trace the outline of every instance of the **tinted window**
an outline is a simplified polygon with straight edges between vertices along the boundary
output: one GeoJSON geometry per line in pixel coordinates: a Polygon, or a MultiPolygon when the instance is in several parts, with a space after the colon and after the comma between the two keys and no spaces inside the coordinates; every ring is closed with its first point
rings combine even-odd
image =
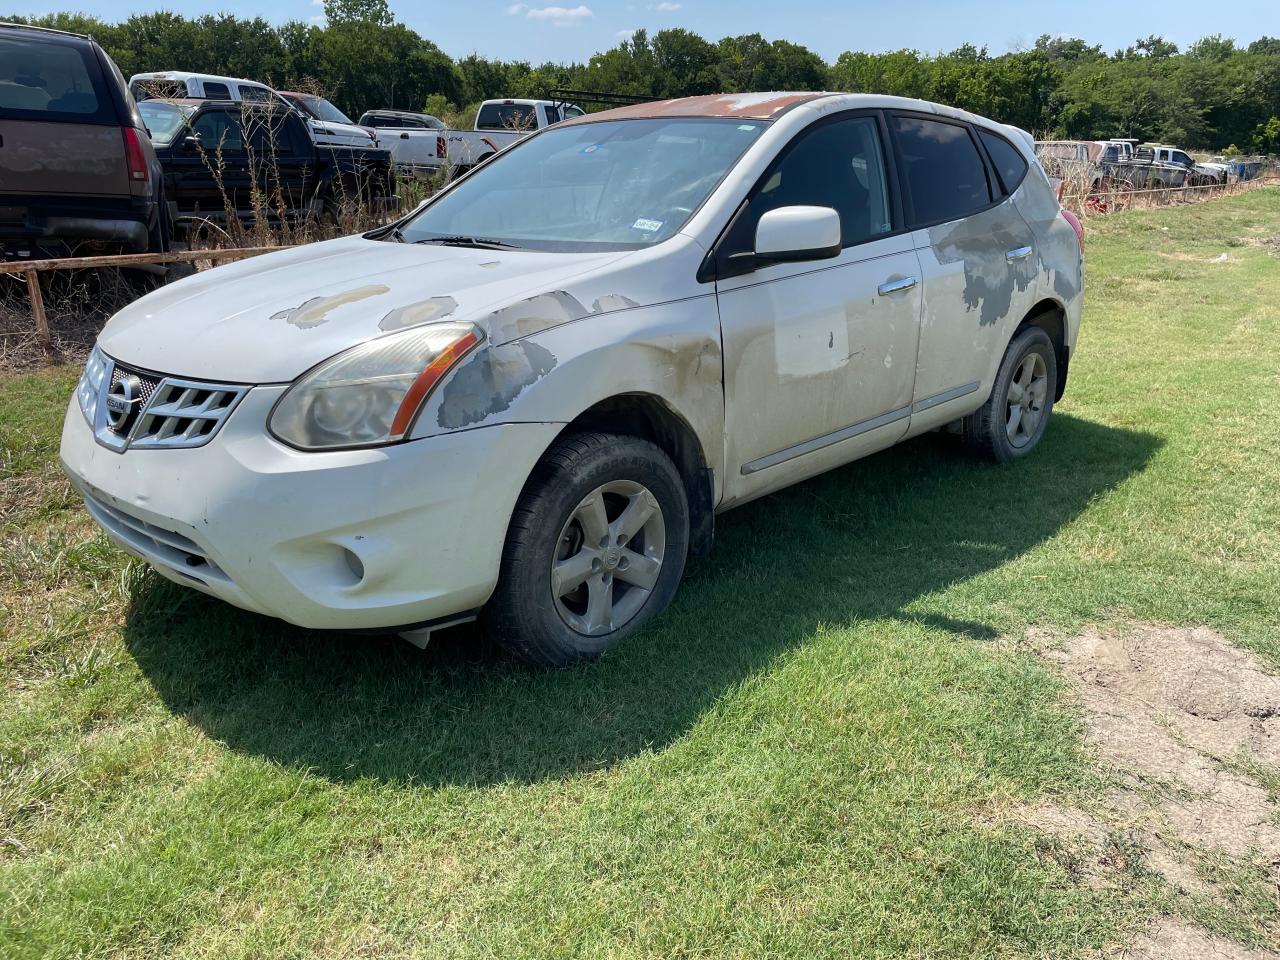
{"type": "Polygon", "coordinates": [[[256,86],[242,85],[239,89],[241,99],[245,101],[263,103],[272,101],[273,97],[271,92],[265,88],[256,86]]]}
{"type": "Polygon", "coordinates": [[[238,116],[222,110],[213,110],[199,115],[192,124],[193,133],[199,138],[202,149],[212,156],[221,148],[223,154],[240,153],[245,150],[238,116]]]}
{"type": "Polygon", "coordinates": [[[997,171],[1007,193],[1014,193],[1026,173],[1027,165],[1020,151],[1008,141],[1000,136],[985,130],[979,129],[979,135],[997,171]]]}
{"type": "Polygon", "coordinates": [[[114,111],[108,99],[101,74],[91,49],[86,45],[75,45],[42,39],[4,38],[0,40],[0,116],[77,122],[114,118],[114,111]]]}
{"type": "Polygon", "coordinates": [[[967,128],[958,124],[911,117],[896,116],[891,119],[903,174],[909,193],[913,224],[937,223],[960,218],[990,204],[991,198],[984,165],[967,128]]]}
{"type": "Polygon", "coordinates": [[[533,130],[536,126],[536,118],[535,109],[532,105],[488,103],[482,106],[477,117],[477,129],[533,130]]]}
{"type": "Polygon", "coordinates": [[[209,82],[205,81],[203,85],[204,92],[206,99],[221,100],[231,100],[229,89],[226,84],[217,82],[209,82]]]}
{"type": "Polygon", "coordinates": [[[1190,167],[1194,165],[1194,160],[1189,155],[1184,152],[1178,151],[1173,154],[1173,158],[1174,162],[1190,167]]]}
{"type": "Polygon", "coordinates": [[[273,156],[285,156],[293,153],[293,142],[290,137],[290,131],[294,128],[293,115],[284,112],[250,108],[243,111],[240,118],[243,132],[242,137],[252,150],[256,158],[267,159],[273,156]]]}
{"type": "Polygon", "coordinates": [[[784,206],[813,205],[834,208],[840,215],[843,245],[848,246],[888,232],[892,229],[883,157],[877,123],[873,118],[862,117],[823,124],[801,134],[754,191],[746,216],[736,223],[730,249],[753,250],[756,225],[764,212],[784,206]]]}

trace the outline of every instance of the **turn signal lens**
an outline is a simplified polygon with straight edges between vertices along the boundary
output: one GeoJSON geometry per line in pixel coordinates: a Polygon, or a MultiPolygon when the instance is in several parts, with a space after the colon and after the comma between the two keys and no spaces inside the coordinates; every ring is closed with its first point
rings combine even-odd
{"type": "Polygon", "coordinates": [[[384,445],[405,439],[432,390],[453,367],[483,340],[478,328],[466,323],[442,323],[427,325],[368,341],[331,358],[302,376],[277,403],[268,423],[271,431],[280,441],[300,449],[313,450],[384,445]]]}

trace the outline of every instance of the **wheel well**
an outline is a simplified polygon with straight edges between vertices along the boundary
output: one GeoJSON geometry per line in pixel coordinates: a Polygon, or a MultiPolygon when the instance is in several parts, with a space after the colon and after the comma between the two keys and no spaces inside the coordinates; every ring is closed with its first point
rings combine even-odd
{"type": "Polygon", "coordinates": [[[1065,336],[1065,316],[1062,306],[1053,300],[1043,300],[1032,308],[1014,333],[1014,338],[1023,330],[1032,326],[1038,326],[1045,330],[1053,343],[1058,374],[1054,400],[1059,401],[1064,393],[1068,375],[1069,353],[1065,336]]]}
{"type": "Polygon", "coordinates": [[[714,494],[713,475],[698,439],[692,428],[657,397],[644,394],[626,394],[603,400],[587,409],[566,426],[563,434],[589,430],[640,437],[654,443],[670,457],[684,481],[690,510],[690,555],[703,557],[710,553],[714,536],[714,494]]]}

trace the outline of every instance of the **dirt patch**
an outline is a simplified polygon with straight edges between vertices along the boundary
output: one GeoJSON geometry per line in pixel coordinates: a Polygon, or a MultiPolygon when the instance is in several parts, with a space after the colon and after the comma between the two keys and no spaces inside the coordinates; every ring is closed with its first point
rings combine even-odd
{"type": "Polygon", "coordinates": [[[1176,920],[1162,920],[1151,929],[1140,936],[1123,956],[1130,960],[1273,960],[1277,955],[1269,951],[1248,948],[1227,940],[1213,936],[1199,928],[1176,920]]]}
{"type": "MultiPolygon", "coordinates": [[[[1156,874],[1181,893],[1223,899],[1198,865],[1224,856],[1280,884],[1280,805],[1265,784],[1280,773],[1280,677],[1268,672],[1253,655],[1230,644],[1215,630],[1134,624],[1122,630],[1091,629],[1058,645],[1041,632],[1028,632],[1026,640],[1062,670],[1084,712],[1085,742],[1107,763],[1119,784],[1086,812],[1048,803],[1016,811],[1014,816],[1070,850],[1071,872],[1090,886],[1121,882],[1121,875],[1156,874]]],[[[1280,954],[1251,951],[1183,924],[1166,920],[1147,933],[1133,947],[1132,957],[1278,958],[1280,954]]]]}

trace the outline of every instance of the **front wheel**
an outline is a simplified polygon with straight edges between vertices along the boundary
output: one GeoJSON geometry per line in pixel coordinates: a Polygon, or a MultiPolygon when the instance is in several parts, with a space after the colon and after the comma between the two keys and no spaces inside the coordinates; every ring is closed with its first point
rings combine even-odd
{"type": "Polygon", "coordinates": [[[962,434],[969,448],[991,460],[1002,463],[1027,454],[1037,445],[1043,435],[1052,411],[1057,382],[1056,354],[1050,337],[1041,327],[1028,327],[1015,337],[1008,347],[996,376],[991,395],[983,406],[962,421],[962,434]]]}
{"type": "Polygon", "coordinates": [[[689,509],[683,481],[669,458],[655,445],[639,438],[594,432],[571,435],[557,442],[534,470],[514,512],[503,553],[498,586],[483,615],[484,629],[494,640],[524,660],[543,666],[559,666],[594,658],[632,634],[671,602],[683,573],[689,541],[689,509]]]}

